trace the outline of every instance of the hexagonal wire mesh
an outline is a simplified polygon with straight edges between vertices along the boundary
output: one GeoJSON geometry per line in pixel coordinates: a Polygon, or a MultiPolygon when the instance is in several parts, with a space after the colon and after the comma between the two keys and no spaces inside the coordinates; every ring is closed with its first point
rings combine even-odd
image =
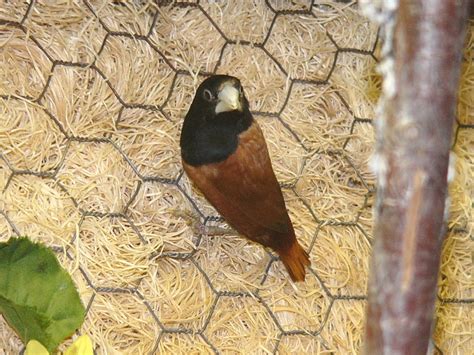
{"type": "MultiPolygon", "coordinates": [[[[374,178],[367,167],[373,141],[373,108],[379,93],[380,80],[375,71],[378,38],[376,29],[359,14],[356,3],[347,1],[288,1],[268,0],[243,2],[96,1],[4,3],[0,10],[2,123],[0,133],[0,181],[3,190],[0,205],[0,236],[4,240],[13,235],[28,235],[53,247],[64,266],[71,272],[89,313],[81,331],[92,336],[97,353],[203,352],[356,353],[361,347],[368,258],[370,251],[374,178]],[[253,110],[262,127],[299,238],[311,256],[313,266],[305,284],[292,287],[275,256],[241,238],[222,236],[214,238],[188,224],[192,219],[181,212],[190,209],[209,229],[224,222],[184,177],[179,161],[178,139],[181,122],[197,85],[207,75],[226,72],[241,77],[253,110]]],[[[473,102],[473,34],[471,26],[466,47],[454,149],[459,157],[456,168],[458,175],[450,190],[454,201],[441,272],[435,350],[448,353],[474,347],[467,331],[473,318],[472,256],[465,250],[472,250],[473,102]]],[[[0,344],[6,353],[16,352],[22,347],[2,320],[0,344]]]]}

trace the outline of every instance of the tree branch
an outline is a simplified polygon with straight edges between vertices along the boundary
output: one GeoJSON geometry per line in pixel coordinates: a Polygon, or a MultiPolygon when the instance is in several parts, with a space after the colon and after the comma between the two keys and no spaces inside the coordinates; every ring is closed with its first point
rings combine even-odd
{"type": "Polygon", "coordinates": [[[444,217],[447,194],[447,176],[452,128],[454,120],[463,41],[468,11],[468,0],[400,0],[394,23],[392,49],[384,61],[391,72],[385,78],[383,112],[377,123],[377,157],[375,165],[378,176],[378,188],[376,212],[375,239],[368,290],[369,300],[367,317],[365,354],[426,354],[429,342],[434,308],[441,247],[444,233],[444,217]]]}

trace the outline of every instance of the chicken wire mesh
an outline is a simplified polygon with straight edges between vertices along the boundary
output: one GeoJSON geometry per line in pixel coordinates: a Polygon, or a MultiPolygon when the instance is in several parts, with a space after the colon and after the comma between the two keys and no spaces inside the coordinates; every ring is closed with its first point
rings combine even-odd
{"type": "MultiPolygon", "coordinates": [[[[368,166],[374,138],[372,123],[381,80],[374,69],[378,59],[378,30],[361,16],[354,1],[239,1],[172,1],[3,1],[0,10],[1,81],[0,170],[0,239],[25,234],[54,248],[63,265],[72,274],[87,310],[86,321],[78,333],[91,335],[97,353],[358,353],[362,340],[375,179],[368,166]],[[226,225],[189,182],[181,169],[178,144],[180,125],[199,82],[212,73],[227,73],[241,78],[254,115],[262,127],[298,238],[309,253],[313,264],[305,283],[294,287],[275,256],[237,236],[206,236],[213,226],[226,225]],[[206,228],[195,225],[192,215],[197,215],[206,228]]],[[[473,39],[472,24],[467,38],[453,151],[457,154],[457,177],[450,189],[453,202],[443,256],[434,340],[434,352],[455,353],[474,348],[473,335],[472,226],[473,172],[473,39]]],[[[4,353],[16,353],[23,347],[2,319],[0,323],[0,346],[4,353]]]]}

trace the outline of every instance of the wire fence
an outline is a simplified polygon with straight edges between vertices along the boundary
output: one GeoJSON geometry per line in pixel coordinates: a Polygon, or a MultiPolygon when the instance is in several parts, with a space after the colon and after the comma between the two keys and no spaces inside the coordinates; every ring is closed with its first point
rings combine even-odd
{"type": "MultiPolygon", "coordinates": [[[[221,220],[219,216],[209,215],[202,211],[182,185],[183,171],[175,177],[145,174],[112,136],[96,137],[75,135],[45,106],[46,94],[59,67],[89,68],[104,80],[121,106],[115,123],[119,130],[121,116],[125,109],[141,109],[147,112],[158,112],[170,121],[166,107],[176,87],[178,76],[193,76],[190,72],[175,65],[156,45],[151,39],[160,17],[157,7],[153,12],[151,24],[146,34],[112,30],[105,19],[101,18],[88,0],[80,5],[99,21],[105,33],[96,57],[89,62],[60,61],[38,41],[25,23],[38,4],[32,1],[27,4],[25,12],[18,21],[0,19],[0,23],[8,30],[16,29],[23,32],[51,62],[50,76],[36,97],[17,95],[0,95],[3,100],[27,101],[37,104],[66,139],[66,151],[57,165],[45,171],[26,170],[15,167],[4,154],[0,153],[0,158],[8,168],[8,176],[4,191],[8,190],[14,178],[26,175],[53,180],[71,199],[81,215],[78,230],[87,217],[120,218],[127,221],[142,243],[147,243],[128,211],[145,183],[160,184],[164,189],[171,188],[178,189],[201,217],[204,225],[221,220]],[[109,145],[120,155],[133,171],[139,183],[121,212],[101,212],[85,208],[68,192],[68,188],[58,180],[58,175],[74,143],[86,143],[90,142],[109,145]],[[161,104],[135,103],[128,102],[97,63],[108,43],[115,38],[127,38],[143,42],[153,50],[153,55],[166,64],[174,75],[167,96],[161,104]]],[[[284,338],[302,335],[318,337],[330,350],[330,346],[321,336],[335,301],[348,302],[355,300],[366,300],[366,294],[336,294],[325,285],[326,280],[314,270],[310,271],[318,280],[329,303],[318,329],[285,329],[258,290],[247,292],[237,292],[221,290],[215,286],[195,255],[203,239],[199,235],[195,240],[194,250],[189,252],[151,252],[149,258],[168,258],[175,261],[191,263],[203,277],[214,296],[212,305],[202,325],[198,330],[184,327],[170,327],[163,324],[144,294],[137,288],[120,288],[96,286],[90,274],[79,264],[79,270],[94,293],[87,306],[88,311],[93,306],[96,294],[119,293],[133,295],[142,301],[160,329],[153,351],[157,350],[161,339],[168,334],[193,334],[201,338],[216,354],[221,352],[206,334],[206,330],[212,321],[217,306],[222,298],[251,298],[264,307],[279,333],[272,352],[278,353],[280,343],[284,338]]],[[[324,79],[319,80],[291,77],[287,94],[282,106],[276,111],[255,111],[254,115],[276,117],[294,138],[305,152],[311,151],[343,160],[352,168],[360,180],[356,183],[366,190],[362,207],[355,212],[355,216],[350,222],[320,218],[308,203],[300,198],[309,210],[317,226],[309,249],[314,247],[320,228],[352,227],[356,229],[370,240],[370,231],[359,223],[360,215],[371,208],[370,201],[375,192],[375,187],[367,181],[347,151],[352,136],[347,137],[340,147],[319,152],[306,145],[300,135],[282,115],[288,104],[290,96],[295,84],[309,84],[315,87],[329,85],[339,57],[346,52],[370,57],[377,63],[376,49],[379,39],[378,35],[371,49],[341,47],[330,33],[326,32],[327,38],[335,48],[330,66],[324,79]]],[[[314,9],[329,6],[326,2],[320,4],[316,1],[297,1],[287,2],[266,0],[265,4],[272,13],[272,19],[263,41],[256,43],[229,37],[199,2],[175,1],[158,1],[155,6],[171,8],[175,7],[196,9],[204,15],[209,23],[219,34],[223,41],[219,58],[212,71],[198,73],[202,78],[216,73],[222,62],[225,50],[236,44],[260,49],[279,69],[284,76],[289,76],[288,67],[283,65],[266,47],[279,16],[316,16],[314,9]]],[[[337,96],[352,118],[349,128],[350,136],[359,123],[373,123],[371,118],[357,116],[342,94],[335,90],[337,96]]],[[[11,227],[14,234],[19,235],[25,234],[1,208],[0,213],[11,227]]],[[[473,299],[439,298],[440,303],[459,304],[473,304],[473,299]]],[[[455,140],[461,132],[472,130],[474,126],[457,122],[455,140]]],[[[265,284],[271,265],[278,259],[272,255],[271,260],[261,277],[261,284],[265,284]]],[[[56,252],[66,253],[72,261],[75,257],[68,251],[56,246],[56,252]]],[[[132,6],[124,1],[113,1],[113,6],[132,6]]],[[[288,184],[283,187],[297,193],[293,184],[288,184]]],[[[147,2],[135,1],[133,6],[142,6],[147,2]]],[[[69,244],[73,245],[78,234],[74,233],[69,244]]],[[[467,230],[459,229],[457,233],[467,233],[467,230]]],[[[436,347],[441,354],[443,350],[436,347]]]]}

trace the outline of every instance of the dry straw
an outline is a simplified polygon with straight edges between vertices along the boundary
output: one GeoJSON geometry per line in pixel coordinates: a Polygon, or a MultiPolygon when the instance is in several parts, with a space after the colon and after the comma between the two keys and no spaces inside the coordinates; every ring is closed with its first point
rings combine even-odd
{"type": "MultiPolygon", "coordinates": [[[[356,5],[333,1],[316,2],[308,15],[309,1],[201,2],[200,6],[159,6],[152,2],[35,2],[22,25],[0,23],[0,190],[0,240],[20,233],[55,247],[62,264],[71,272],[88,311],[86,321],[80,332],[90,334],[99,354],[137,354],[154,352],[175,354],[238,353],[359,353],[362,343],[368,263],[370,251],[375,180],[367,165],[375,142],[372,123],[381,81],[375,70],[377,29],[359,14],[356,5]],[[292,285],[281,263],[257,245],[234,235],[199,237],[193,219],[185,213],[218,216],[184,175],[175,183],[181,172],[178,141],[181,122],[202,77],[196,73],[214,71],[239,76],[268,142],[269,150],[300,242],[311,254],[312,268],[305,284],[292,285]],[[296,10],[276,16],[278,10],[296,10]]],[[[472,347],[473,291],[472,262],[474,145],[472,128],[460,127],[456,133],[456,177],[451,186],[451,214],[442,262],[436,327],[433,341],[446,353],[467,353],[472,347]]],[[[473,124],[472,25],[468,35],[457,119],[464,125],[473,124]]],[[[5,354],[17,353],[22,346],[4,321],[0,319],[0,347],[5,354]]],[[[0,19],[20,23],[29,6],[4,3],[0,7],[0,19]]],[[[211,220],[208,225],[223,227],[225,222],[211,220]]]]}

